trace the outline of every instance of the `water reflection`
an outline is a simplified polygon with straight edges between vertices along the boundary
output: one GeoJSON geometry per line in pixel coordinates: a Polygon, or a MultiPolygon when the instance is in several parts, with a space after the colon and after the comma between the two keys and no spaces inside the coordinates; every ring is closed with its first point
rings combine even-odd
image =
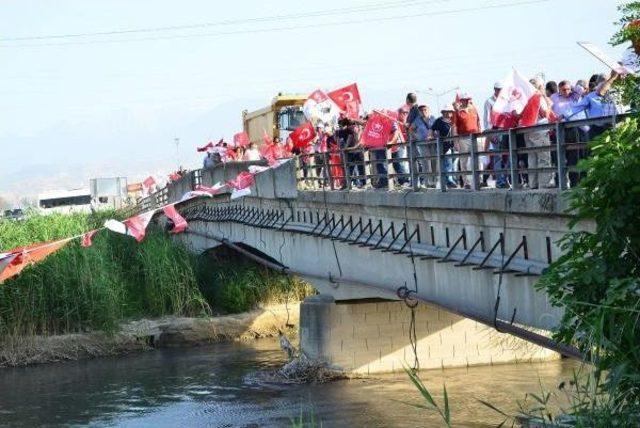
{"type": "MultiPolygon", "coordinates": [[[[321,385],[282,385],[260,382],[254,374],[259,370],[275,369],[283,362],[283,355],[274,340],[262,340],[250,343],[219,344],[195,349],[169,349],[124,357],[15,369],[0,370],[0,423],[4,426],[72,425],[107,426],[210,426],[214,427],[289,426],[291,417],[312,413],[328,427],[344,426],[393,427],[438,426],[439,421],[434,414],[405,405],[402,401],[419,402],[419,397],[404,376],[384,376],[374,379],[342,381],[321,385]]],[[[525,364],[425,372],[421,375],[435,391],[440,392],[445,381],[452,404],[452,416],[459,426],[495,425],[501,421],[495,413],[483,407],[476,399],[481,398],[509,411],[515,408],[514,399],[539,390],[538,381],[553,388],[561,377],[568,377],[576,364],[566,361],[541,364],[525,364]]]]}

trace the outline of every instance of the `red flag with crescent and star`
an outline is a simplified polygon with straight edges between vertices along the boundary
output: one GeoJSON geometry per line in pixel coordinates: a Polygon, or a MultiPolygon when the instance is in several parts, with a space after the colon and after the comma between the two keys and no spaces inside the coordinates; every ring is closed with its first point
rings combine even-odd
{"type": "Polygon", "coordinates": [[[309,145],[316,135],[315,131],[311,123],[308,122],[296,128],[289,136],[290,137],[294,147],[299,148],[303,148],[309,145]]]}
{"type": "Polygon", "coordinates": [[[359,108],[361,104],[361,100],[358,88],[356,83],[354,83],[327,93],[327,96],[332,99],[342,111],[346,112],[348,117],[353,118],[357,118],[359,113],[359,108]]]}

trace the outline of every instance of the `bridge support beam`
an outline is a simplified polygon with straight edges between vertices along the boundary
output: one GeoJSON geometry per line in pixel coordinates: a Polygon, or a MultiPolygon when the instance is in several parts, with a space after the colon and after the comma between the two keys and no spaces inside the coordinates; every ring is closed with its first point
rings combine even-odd
{"type": "MultiPolygon", "coordinates": [[[[403,371],[403,365],[410,367],[414,366],[414,350],[410,339],[411,311],[402,301],[359,301],[335,302],[331,296],[320,295],[307,298],[301,305],[300,324],[300,348],[310,358],[324,361],[336,367],[350,372],[366,374],[403,371]]],[[[559,354],[506,334],[501,334],[494,329],[427,304],[420,304],[415,309],[416,350],[420,368],[428,369],[550,360],[560,358],[559,354]]]]}

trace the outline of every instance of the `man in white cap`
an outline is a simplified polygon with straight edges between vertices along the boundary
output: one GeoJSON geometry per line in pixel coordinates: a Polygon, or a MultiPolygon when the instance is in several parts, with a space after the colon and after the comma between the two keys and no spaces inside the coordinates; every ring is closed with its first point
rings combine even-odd
{"type": "Polygon", "coordinates": [[[483,122],[484,130],[492,129],[491,116],[491,112],[494,105],[503,86],[501,82],[494,82],[494,91],[493,95],[486,100],[484,104],[484,109],[483,122]]]}

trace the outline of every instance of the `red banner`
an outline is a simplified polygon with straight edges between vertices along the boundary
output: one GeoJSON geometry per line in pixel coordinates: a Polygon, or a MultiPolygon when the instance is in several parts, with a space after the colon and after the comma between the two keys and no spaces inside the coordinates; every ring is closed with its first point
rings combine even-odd
{"type": "Polygon", "coordinates": [[[148,176],[142,183],[144,188],[149,188],[155,184],[156,184],[155,180],[152,176],[148,176]]]}
{"type": "Polygon", "coordinates": [[[254,175],[246,171],[241,171],[238,175],[234,180],[227,181],[227,185],[232,188],[237,190],[241,190],[250,187],[254,182],[254,175]]]}
{"type": "Polygon", "coordinates": [[[123,221],[124,224],[127,228],[127,234],[134,237],[138,243],[143,240],[146,233],[146,229],[153,216],[155,210],[152,211],[148,212],[131,217],[123,221]]]}
{"type": "Polygon", "coordinates": [[[377,149],[384,148],[389,141],[392,127],[392,121],[384,115],[374,112],[368,119],[362,135],[362,143],[365,147],[377,149]]]}
{"type": "Polygon", "coordinates": [[[70,239],[64,239],[58,241],[39,243],[27,246],[15,248],[9,251],[9,255],[4,258],[0,262],[0,283],[7,279],[17,275],[26,267],[30,264],[40,261],[47,257],[48,255],[57,251],[67,243],[70,239]]]}
{"type": "Polygon", "coordinates": [[[310,99],[314,100],[318,104],[323,102],[327,100],[328,98],[327,94],[326,94],[322,91],[318,89],[309,95],[308,99],[310,99]]]}
{"type": "Polygon", "coordinates": [[[311,123],[305,123],[297,128],[291,133],[289,137],[290,137],[294,147],[299,148],[303,148],[309,145],[317,135],[311,123]]]}
{"type": "Polygon", "coordinates": [[[247,133],[245,132],[238,132],[240,133],[236,133],[233,137],[233,142],[235,147],[247,147],[250,143],[250,141],[247,133]]]}
{"type": "Polygon", "coordinates": [[[272,139],[264,128],[263,129],[263,140],[264,144],[268,144],[266,145],[272,144],[272,139]]]}
{"type": "Polygon", "coordinates": [[[98,229],[93,230],[86,233],[82,236],[81,246],[87,248],[85,247],[90,247],[92,244],[92,240],[93,236],[97,233],[98,229]]]}
{"type": "Polygon", "coordinates": [[[213,196],[214,195],[219,194],[223,186],[218,184],[211,187],[204,186],[202,185],[198,185],[195,187],[195,191],[204,192],[205,192],[213,196]]]}
{"type": "Polygon", "coordinates": [[[173,222],[174,226],[170,233],[176,234],[182,232],[186,229],[188,225],[186,220],[179,214],[175,208],[174,204],[164,206],[163,210],[164,214],[173,222]]]}
{"type": "Polygon", "coordinates": [[[338,106],[341,110],[349,113],[351,109],[351,111],[358,110],[361,103],[361,100],[358,88],[356,83],[335,90],[327,93],[328,97],[332,99],[338,106]]]}

